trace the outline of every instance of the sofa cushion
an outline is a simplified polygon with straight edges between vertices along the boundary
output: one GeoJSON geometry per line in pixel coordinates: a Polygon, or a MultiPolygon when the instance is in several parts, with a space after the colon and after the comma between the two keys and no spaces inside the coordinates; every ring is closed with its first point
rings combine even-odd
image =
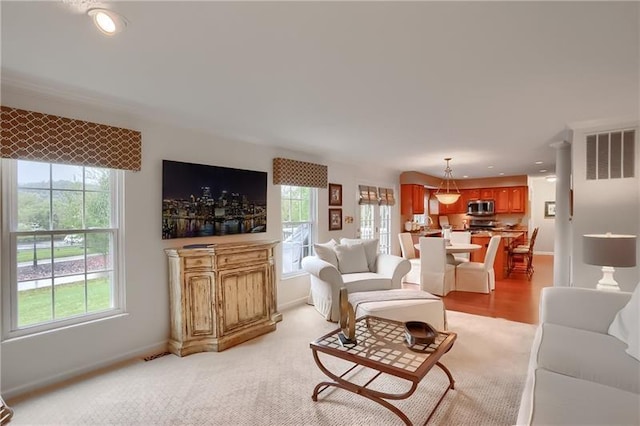
{"type": "Polygon", "coordinates": [[[328,242],[323,244],[319,243],[314,244],[314,250],[318,258],[331,264],[337,268],[338,266],[338,260],[334,249],[337,244],[337,242],[333,239],[328,242]]]}
{"type": "Polygon", "coordinates": [[[369,272],[364,246],[361,244],[352,244],[348,245],[344,244],[339,244],[334,247],[338,261],[338,269],[343,274],[362,272],[369,272]]]}
{"type": "Polygon", "coordinates": [[[362,244],[364,247],[367,260],[368,269],[372,272],[376,272],[376,260],[378,253],[378,239],[352,239],[342,238],[340,241],[341,244],[362,244]]]}
{"type": "Polygon", "coordinates": [[[627,344],[626,352],[637,360],[640,360],[640,282],[636,287],[627,305],[618,312],[609,327],[608,333],[623,342],[627,344]]]}
{"type": "Polygon", "coordinates": [[[625,346],[622,342],[610,335],[553,324],[542,323],[542,338],[537,352],[537,366],[553,372],[621,389],[629,392],[640,393],[640,363],[625,353],[625,346]]]}
{"type": "Polygon", "coordinates": [[[367,272],[362,272],[342,275],[343,283],[347,288],[349,293],[355,292],[366,291],[386,290],[391,289],[392,280],[375,273],[367,272]]]}
{"type": "Polygon", "coordinates": [[[521,412],[518,417],[518,424],[550,425],[557,424],[586,425],[623,425],[640,424],[640,411],[638,407],[640,400],[640,395],[612,387],[555,373],[544,369],[536,369],[535,374],[535,383],[532,395],[533,403],[531,413],[521,412]]]}

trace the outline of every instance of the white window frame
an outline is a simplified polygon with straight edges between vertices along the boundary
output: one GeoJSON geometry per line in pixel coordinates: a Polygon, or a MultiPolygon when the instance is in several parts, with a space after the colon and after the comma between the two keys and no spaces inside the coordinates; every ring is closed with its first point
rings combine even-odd
{"type": "Polygon", "coordinates": [[[17,237],[24,233],[17,231],[17,160],[3,159],[0,162],[0,174],[2,193],[0,197],[2,224],[0,230],[1,243],[0,250],[1,278],[2,282],[0,290],[2,295],[2,340],[35,334],[54,330],[120,315],[125,312],[124,275],[124,171],[112,169],[111,178],[111,209],[112,227],[103,229],[85,228],[74,230],[48,230],[38,231],[43,235],[54,235],[79,233],[106,232],[112,233],[113,255],[113,283],[112,291],[113,307],[100,312],[80,314],[72,317],[17,328],[17,237]]]}
{"type": "MultiPolygon", "coordinates": [[[[286,248],[284,244],[288,236],[285,235],[285,229],[294,226],[298,226],[304,224],[308,224],[309,228],[308,234],[309,240],[307,244],[300,247],[302,253],[304,247],[308,247],[308,253],[312,254],[317,231],[317,198],[318,192],[317,188],[308,188],[310,194],[309,207],[310,211],[309,213],[310,221],[294,222],[288,222],[281,218],[281,232],[283,245],[283,251],[281,273],[283,278],[292,277],[306,273],[301,269],[293,270],[289,272],[285,272],[285,268],[286,256],[285,252],[286,248]]],[[[282,195],[282,191],[284,187],[300,187],[295,185],[282,185],[280,189],[281,203],[281,209],[284,202],[290,202],[291,198],[284,198],[282,195]]]]}

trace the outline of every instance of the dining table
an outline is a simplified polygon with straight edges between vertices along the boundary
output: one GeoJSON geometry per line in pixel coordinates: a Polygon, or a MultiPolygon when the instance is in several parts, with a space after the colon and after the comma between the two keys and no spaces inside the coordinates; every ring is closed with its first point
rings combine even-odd
{"type": "MultiPolygon", "coordinates": [[[[452,243],[445,246],[446,253],[447,257],[447,263],[456,265],[457,263],[453,254],[456,253],[469,253],[480,249],[483,247],[479,244],[469,243],[452,243]]],[[[420,250],[420,243],[414,244],[415,249],[420,250]]]]}

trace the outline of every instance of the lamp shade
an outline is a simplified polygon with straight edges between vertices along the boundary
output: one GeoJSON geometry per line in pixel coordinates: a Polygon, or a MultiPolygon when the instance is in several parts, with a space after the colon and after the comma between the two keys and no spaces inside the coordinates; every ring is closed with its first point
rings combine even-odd
{"type": "Polygon", "coordinates": [[[455,203],[460,198],[461,194],[457,193],[436,193],[436,197],[441,204],[446,204],[446,205],[455,203]]]}
{"type": "Polygon", "coordinates": [[[636,236],[632,235],[608,234],[588,234],[583,236],[583,261],[587,264],[602,266],[619,267],[632,267],[636,265],[636,236]]]}

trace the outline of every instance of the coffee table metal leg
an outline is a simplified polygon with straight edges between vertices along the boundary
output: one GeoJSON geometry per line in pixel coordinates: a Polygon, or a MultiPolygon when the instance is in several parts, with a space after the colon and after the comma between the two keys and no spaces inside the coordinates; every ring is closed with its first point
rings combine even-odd
{"type": "MultiPolygon", "coordinates": [[[[342,378],[355,368],[357,364],[353,366],[339,376],[328,370],[321,362],[316,351],[312,351],[314,359],[321,371],[330,378],[334,380],[333,382],[325,381],[321,382],[315,386],[312,396],[312,401],[317,401],[319,393],[323,392],[327,388],[331,386],[346,390],[360,395],[380,404],[394,413],[407,425],[413,425],[408,417],[395,406],[385,399],[397,400],[406,399],[414,393],[419,383],[413,382],[411,388],[406,392],[402,394],[391,394],[377,391],[365,388],[372,382],[383,373],[379,372],[362,387],[342,378]]],[[[438,362],[435,364],[440,367],[445,373],[449,379],[449,385],[432,410],[424,424],[427,424],[450,389],[454,389],[455,382],[449,370],[442,363],[438,362]]]]}

